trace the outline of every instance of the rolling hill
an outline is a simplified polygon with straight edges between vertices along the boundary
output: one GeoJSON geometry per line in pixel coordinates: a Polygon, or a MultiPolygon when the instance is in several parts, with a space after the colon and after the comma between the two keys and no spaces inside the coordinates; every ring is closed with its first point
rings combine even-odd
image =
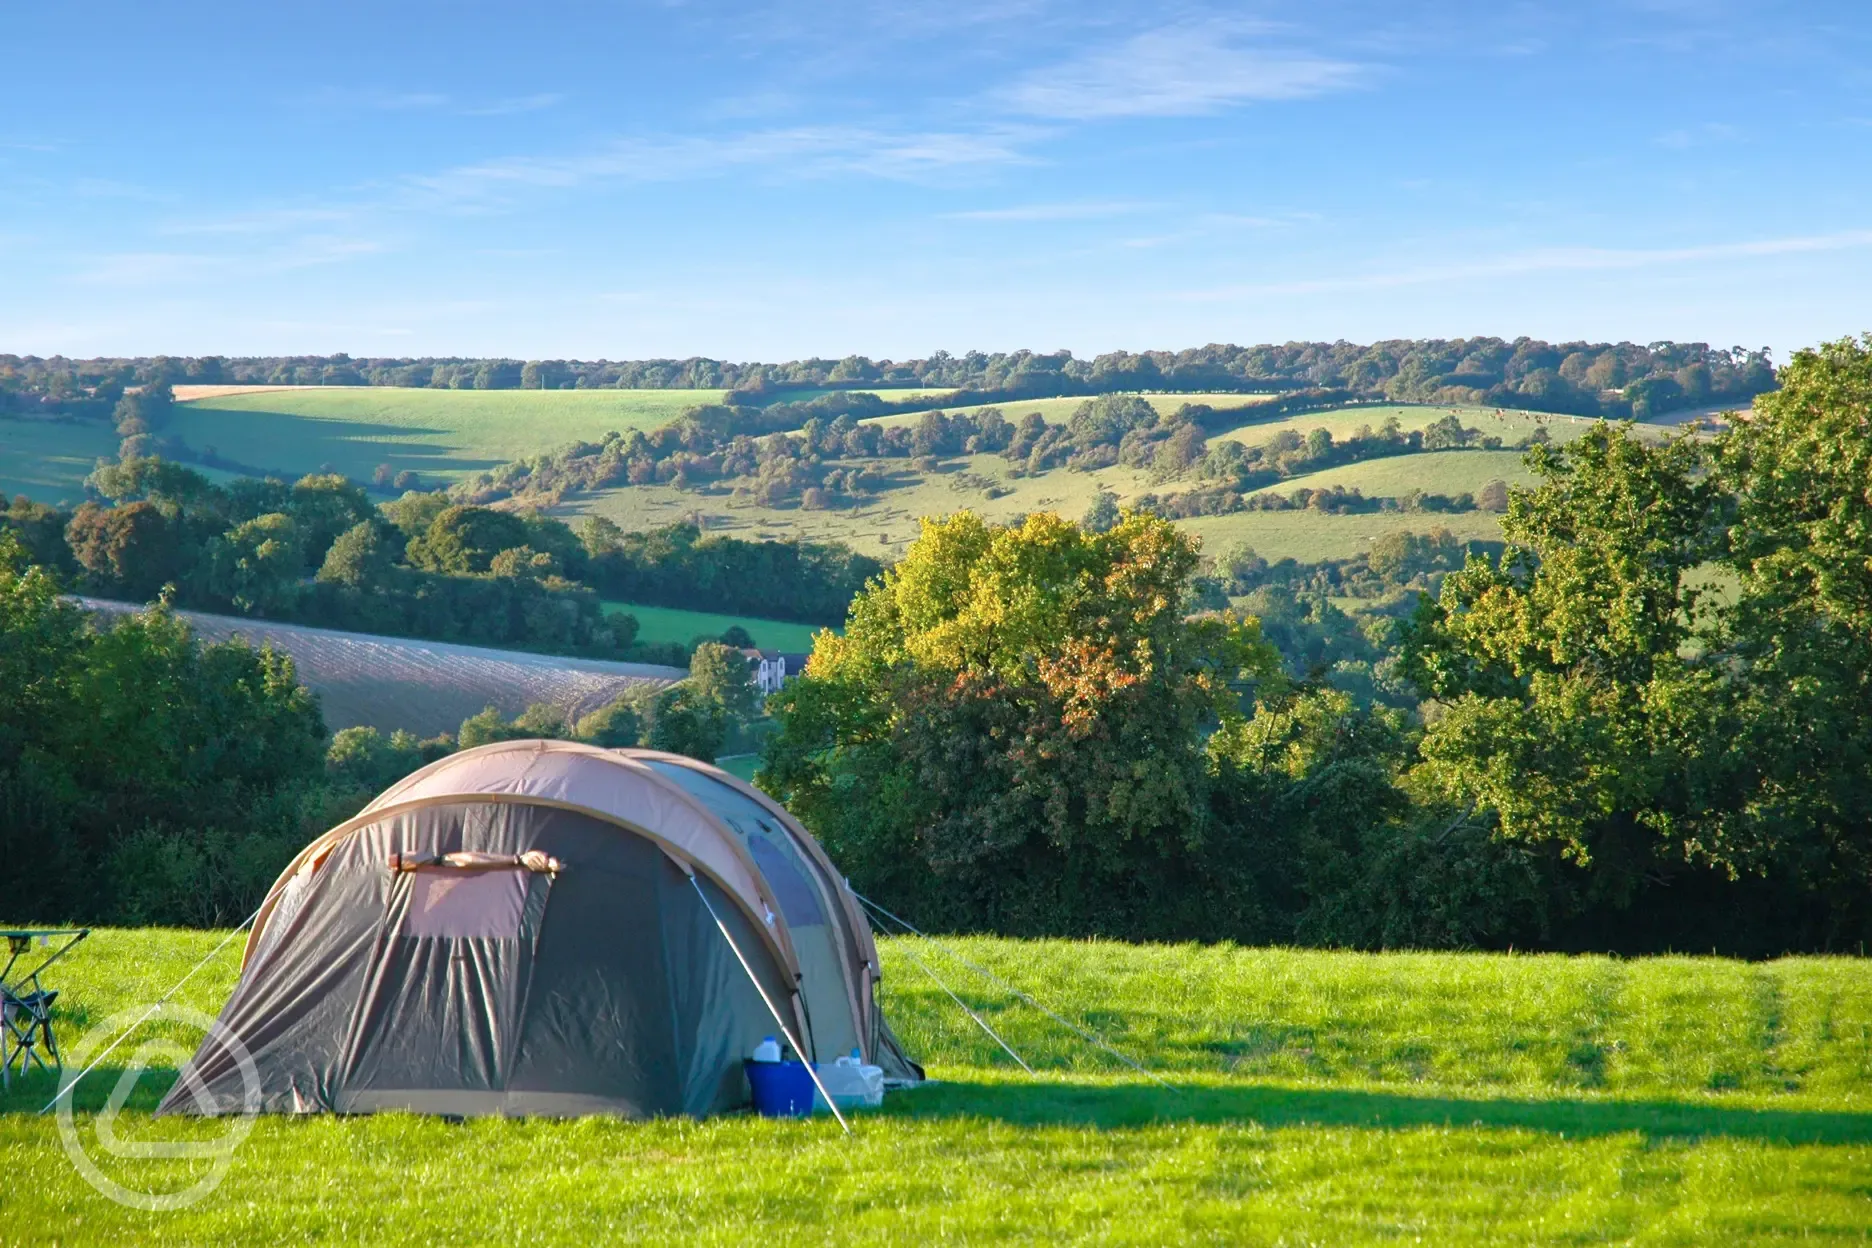
{"type": "Polygon", "coordinates": [[[574,441],[600,439],[606,432],[655,427],[669,422],[691,405],[719,401],[723,392],[694,390],[441,390],[374,387],[319,387],[237,393],[179,403],[163,433],[179,437],[197,453],[212,449],[223,460],[293,476],[329,467],[357,480],[368,481],[379,464],[419,473],[431,487],[511,460],[556,449],[574,441]]]}

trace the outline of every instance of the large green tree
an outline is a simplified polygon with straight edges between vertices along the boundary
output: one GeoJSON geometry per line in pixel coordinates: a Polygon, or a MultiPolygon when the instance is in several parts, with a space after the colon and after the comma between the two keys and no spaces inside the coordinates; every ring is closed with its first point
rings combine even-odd
{"type": "Polygon", "coordinates": [[[315,698],[297,681],[290,659],[234,641],[206,646],[171,612],[161,606],[102,626],[60,600],[51,576],[25,563],[11,535],[0,534],[0,821],[0,911],[28,919],[101,918],[123,922],[230,922],[242,917],[281,863],[323,817],[312,788],[321,770],[325,733],[315,698]]]}
{"type": "Polygon", "coordinates": [[[1602,425],[1560,449],[1536,447],[1528,457],[1541,483],[1512,495],[1502,527],[1509,546],[1497,562],[1475,555],[1420,612],[1409,648],[1409,671],[1438,704],[1423,742],[1420,782],[1450,799],[1491,811],[1506,838],[1561,844],[1577,862],[1595,864],[1606,883],[1628,891],[1661,855],[1734,861],[1747,847],[1711,839],[1702,766],[1712,748],[1712,673],[1688,652],[1702,616],[1701,596],[1686,578],[1716,551],[1720,492],[1701,472],[1702,447],[1688,436],[1657,446],[1624,429],[1602,425]]]}
{"type": "Polygon", "coordinates": [[[1737,584],[1732,603],[1724,608],[1721,648],[1734,720],[1746,728],[1728,772],[1736,836],[1773,844],[1785,868],[1797,870],[1828,891],[1863,898],[1872,872],[1872,334],[1799,352],[1782,371],[1780,391],[1762,397],[1717,443],[1717,469],[1734,509],[1721,562],[1737,584]]]}
{"type": "Polygon", "coordinates": [[[996,527],[965,513],[925,524],[906,557],[856,600],[843,637],[822,633],[805,676],[769,700],[782,726],[767,748],[762,781],[802,816],[860,882],[936,921],[1020,931],[1176,931],[1191,924],[1206,888],[1196,867],[1215,828],[1204,733],[1241,716],[1247,683],[1276,675],[1279,660],[1251,623],[1225,617],[1185,618],[1183,608],[1197,561],[1195,541],[1154,516],[1131,513],[1105,533],[1091,533],[1051,515],[1034,515],[1017,527],[996,527]]]}

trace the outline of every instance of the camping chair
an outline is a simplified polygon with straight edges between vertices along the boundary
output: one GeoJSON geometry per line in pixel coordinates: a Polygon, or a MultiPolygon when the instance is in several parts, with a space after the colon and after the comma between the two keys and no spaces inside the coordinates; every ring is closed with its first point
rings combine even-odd
{"type": "Polygon", "coordinates": [[[52,1026],[51,1009],[59,994],[57,990],[46,990],[38,977],[88,935],[89,929],[4,931],[11,953],[0,973],[0,1089],[8,1088],[16,1065],[22,1077],[34,1068],[62,1071],[62,1062],[52,1026]],[[63,945],[28,973],[16,979],[8,979],[14,967],[36,938],[45,946],[55,937],[65,937],[63,945]]]}
{"type": "Polygon", "coordinates": [[[39,1069],[62,1070],[62,1061],[51,1024],[50,1010],[58,995],[58,991],[39,988],[36,975],[26,978],[18,987],[26,990],[21,992],[12,987],[0,986],[0,1087],[9,1086],[15,1064],[21,1077],[36,1065],[39,1069]]]}

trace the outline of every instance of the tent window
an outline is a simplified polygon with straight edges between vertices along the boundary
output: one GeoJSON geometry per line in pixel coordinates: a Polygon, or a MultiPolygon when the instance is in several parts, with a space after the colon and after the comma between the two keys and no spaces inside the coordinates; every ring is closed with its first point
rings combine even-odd
{"type": "Polygon", "coordinates": [[[748,837],[748,845],[757,866],[771,887],[785,919],[790,927],[823,926],[826,920],[813,889],[791,860],[765,836],[756,834],[748,837]]]}
{"type": "Polygon", "coordinates": [[[424,868],[412,872],[410,903],[403,934],[410,937],[515,939],[519,936],[531,872],[523,868],[469,870],[424,868]]]}

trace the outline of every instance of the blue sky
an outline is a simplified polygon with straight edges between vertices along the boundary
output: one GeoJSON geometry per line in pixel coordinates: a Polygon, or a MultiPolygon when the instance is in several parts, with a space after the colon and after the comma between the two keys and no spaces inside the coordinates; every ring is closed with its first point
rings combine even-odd
{"type": "Polygon", "coordinates": [[[6,5],[0,109],[0,350],[77,354],[330,352],[551,357],[921,355],[938,348],[1114,350],[1295,339],[1491,334],[1792,347],[1872,327],[1872,16],[1864,1],[1586,0],[1576,3],[1275,3],[1214,6],[1035,0],[776,4],[270,3],[6,5]]]}

